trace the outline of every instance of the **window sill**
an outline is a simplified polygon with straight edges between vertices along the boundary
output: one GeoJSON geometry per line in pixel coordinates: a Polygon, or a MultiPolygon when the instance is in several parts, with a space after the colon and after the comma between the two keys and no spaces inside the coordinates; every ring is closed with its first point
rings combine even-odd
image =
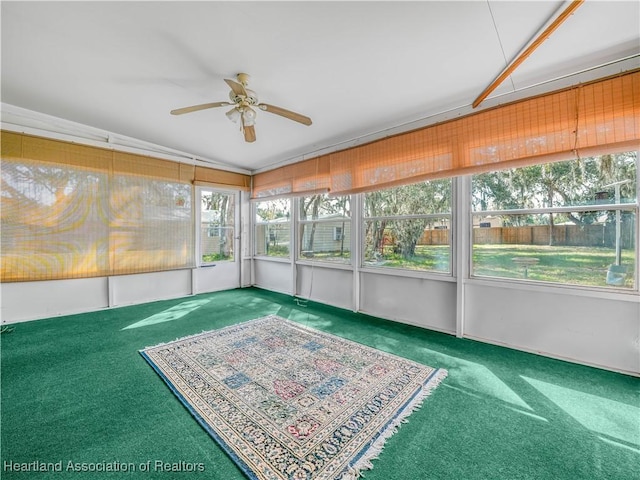
{"type": "Polygon", "coordinates": [[[456,280],[451,274],[450,272],[444,272],[426,271],[403,269],[376,267],[361,267],[360,272],[368,274],[377,274],[394,276],[398,277],[415,278],[451,282],[455,282],[456,280]]]}
{"type": "Polygon", "coordinates": [[[253,260],[265,261],[269,262],[282,263],[291,263],[291,259],[287,257],[263,256],[252,256],[254,257],[249,257],[253,260]]]}
{"type": "Polygon", "coordinates": [[[520,290],[534,292],[597,298],[621,301],[627,301],[635,303],[640,303],[640,294],[637,289],[621,290],[616,290],[604,288],[570,285],[553,284],[542,282],[503,279],[499,278],[472,277],[463,281],[464,284],[520,290]]]}
{"type": "Polygon", "coordinates": [[[296,265],[301,265],[308,266],[326,268],[333,268],[341,270],[346,270],[353,271],[353,266],[352,264],[315,260],[317,261],[310,260],[300,259],[296,261],[296,265]]]}

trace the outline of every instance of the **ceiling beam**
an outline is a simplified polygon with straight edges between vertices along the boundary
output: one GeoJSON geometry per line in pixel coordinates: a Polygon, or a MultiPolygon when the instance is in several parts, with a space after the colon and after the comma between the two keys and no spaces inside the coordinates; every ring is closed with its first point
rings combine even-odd
{"type": "Polygon", "coordinates": [[[561,12],[545,30],[532,41],[529,44],[502,72],[476,99],[471,106],[475,108],[484,100],[527,58],[581,5],[586,0],[572,0],[568,6],[561,12]]]}

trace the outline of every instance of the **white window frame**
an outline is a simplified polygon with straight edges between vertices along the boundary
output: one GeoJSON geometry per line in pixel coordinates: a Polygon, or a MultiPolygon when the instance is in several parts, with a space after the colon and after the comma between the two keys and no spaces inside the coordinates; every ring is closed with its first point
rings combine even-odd
{"type": "Polygon", "coordinates": [[[451,211],[446,213],[376,216],[369,217],[365,216],[366,193],[359,194],[361,199],[361,206],[357,213],[361,228],[361,237],[358,242],[359,252],[358,266],[360,271],[380,274],[419,278],[430,278],[442,280],[454,281],[456,276],[456,260],[457,250],[454,245],[457,233],[456,220],[457,216],[456,207],[458,203],[456,199],[458,177],[444,177],[451,182],[450,201],[451,211]],[[418,269],[411,269],[399,267],[389,267],[369,265],[364,263],[366,221],[392,221],[414,219],[439,219],[447,218],[450,224],[447,230],[449,238],[449,270],[445,271],[418,269]]]}
{"type": "Polygon", "coordinates": [[[265,198],[267,199],[252,200],[250,209],[251,213],[251,232],[252,244],[251,257],[256,259],[279,262],[285,262],[289,263],[293,257],[295,245],[294,243],[293,230],[295,226],[294,205],[294,198],[290,197],[279,197],[275,199],[265,198]],[[258,239],[256,234],[258,226],[263,225],[272,225],[276,223],[272,221],[257,221],[257,205],[260,203],[270,202],[275,200],[287,200],[289,203],[289,233],[290,237],[289,252],[289,256],[274,256],[256,253],[256,249],[258,244],[258,239]]]}
{"type": "Polygon", "coordinates": [[[640,283],[640,151],[636,151],[636,170],[637,174],[636,187],[636,203],[615,204],[615,203],[552,207],[523,209],[487,210],[473,210],[472,204],[473,198],[472,192],[473,176],[469,175],[469,181],[465,189],[467,200],[467,224],[468,232],[465,251],[467,258],[467,270],[466,281],[479,285],[498,286],[531,291],[564,293],[581,296],[593,296],[598,298],[619,299],[635,301],[639,301],[640,283]],[[515,278],[484,276],[473,275],[473,250],[474,246],[473,237],[473,216],[545,214],[551,214],[567,212],[596,211],[631,211],[635,213],[635,275],[633,288],[616,288],[608,286],[594,286],[554,282],[546,282],[520,278],[515,278]]]}
{"type": "MultiPolygon", "coordinates": [[[[354,213],[353,209],[354,195],[340,195],[340,197],[349,197],[350,211],[351,215],[348,220],[344,219],[338,220],[334,218],[330,218],[304,219],[300,218],[301,212],[301,196],[295,199],[299,212],[296,216],[296,222],[294,226],[295,231],[299,232],[296,240],[294,256],[296,263],[307,264],[316,263],[320,265],[325,265],[329,267],[344,268],[351,269],[354,264],[354,252],[352,239],[348,244],[349,254],[348,261],[336,261],[320,259],[310,256],[305,256],[301,243],[305,225],[310,224],[323,224],[340,222],[345,224],[345,228],[334,226],[332,239],[336,241],[343,239],[335,239],[335,228],[343,228],[343,235],[347,223],[351,232],[353,232],[354,213]]],[[[313,195],[307,195],[303,197],[306,198],[313,195]]]]}
{"type": "MultiPolygon", "coordinates": [[[[195,232],[195,246],[194,250],[195,254],[195,266],[200,267],[214,266],[218,263],[239,263],[240,234],[238,230],[240,223],[240,198],[239,191],[222,189],[204,186],[196,186],[194,194],[194,204],[195,220],[194,224],[195,232]],[[233,197],[234,201],[234,207],[233,260],[219,260],[208,262],[202,261],[202,251],[201,247],[202,235],[202,215],[201,200],[203,192],[209,192],[228,195],[233,197]]],[[[219,225],[215,227],[220,235],[223,227],[219,225]]],[[[209,228],[206,233],[209,237],[209,228]]]]}

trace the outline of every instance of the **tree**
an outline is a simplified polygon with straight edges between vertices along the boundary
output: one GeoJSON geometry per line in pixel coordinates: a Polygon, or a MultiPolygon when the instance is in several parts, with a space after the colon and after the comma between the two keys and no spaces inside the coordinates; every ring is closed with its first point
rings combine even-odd
{"type": "Polygon", "coordinates": [[[231,195],[222,193],[208,192],[203,194],[201,198],[203,210],[210,211],[215,213],[209,228],[216,229],[219,237],[218,250],[219,248],[219,255],[223,258],[230,257],[233,245],[234,202],[231,195]]]}
{"type": "MultiPolygon", "coordinates": [[[[636,172],[636,152],[629,152],[532,166],[515,169],[496,171],[473,176],[472,204],[475,211],[490,210],[524,209],[593,204],[597,193],[602,191],[604,185],[627,179],[633,180],[621,187],[622,198],[635,198],[636,172]]],[[[547,222],[554,225],[554,217],[568,220],[576,225],[583,226],[593,223],[601,213],[588,212],[570,212],[552,215],[547,222]]],[[[531,223],[541,223],[543,219],[530,215],[519,215],[506,218],[503,224],[516,226],[531,223]]]]}
{"type": "MultiPolygon", "coordinates": [[[[318,218],[320,205],[323,197],[322,195],[313,195],[313,196],[302,199],[302,206],[303,218],[309,218],[309,210],[311,210],[310,214],[310,218],[314,220],[318,218]]],[[[314,221],[311,225],[311,230],[308,237],[307,244],[306,248],[303,250],[313,251],[314,240],[316,228],[316,224],[314,221]]]]}
{"type": "Polygon", "coordinates": [[[383,239],[387,230],[394,238],[394,252],[399,254],[407,260],[415,255],[415,248],[431,219],[424,217],[417,217],[417,215],[427,215],[437,213],[449,213],[451,209],[451,179],[422,182],[368,193],[365,200],[365,217],[395,217],[412,216],[408,218],[383,218],[379,221],[368,222],[365,234],[375,248],[383,255],[383,239]]]}
{"type": "Polygon", "coordinates": [[[257,214],[262,221],[270,221],[278,218],[289,217],[290,199],[285,198],[261,202],[257,205],[257,214]]]}

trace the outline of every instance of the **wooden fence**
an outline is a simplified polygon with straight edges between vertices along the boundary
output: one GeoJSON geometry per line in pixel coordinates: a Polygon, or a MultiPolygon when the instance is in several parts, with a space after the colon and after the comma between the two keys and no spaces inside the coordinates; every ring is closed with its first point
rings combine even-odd
{"type": "Polygon", "coordinates": [[[449,230],[445,229],[434,229],[432,230],[425,230],[421,238],[418,242],[418,245],[449,245],[449,230]]]}
{"type": "MultiPolygon", "coordinates": [[[[511,244],[534,245],[583,246],[593,247],[598,246],[615,248],[615,224],[582,226],[574,225],[557,225],[553,227],[553,239],[550,238],[551,228],[547,225],[543,225],[516,227],[473,227],[473,244],[511,244]]],[[[418,244],[423,245],[445,245],[449,243],[449,230],[425,230],[418,244]]],[[[634,231],[635,225],[630,220],[621,224],[621,248],[627,249],[635,247],[634,231]]]]}

